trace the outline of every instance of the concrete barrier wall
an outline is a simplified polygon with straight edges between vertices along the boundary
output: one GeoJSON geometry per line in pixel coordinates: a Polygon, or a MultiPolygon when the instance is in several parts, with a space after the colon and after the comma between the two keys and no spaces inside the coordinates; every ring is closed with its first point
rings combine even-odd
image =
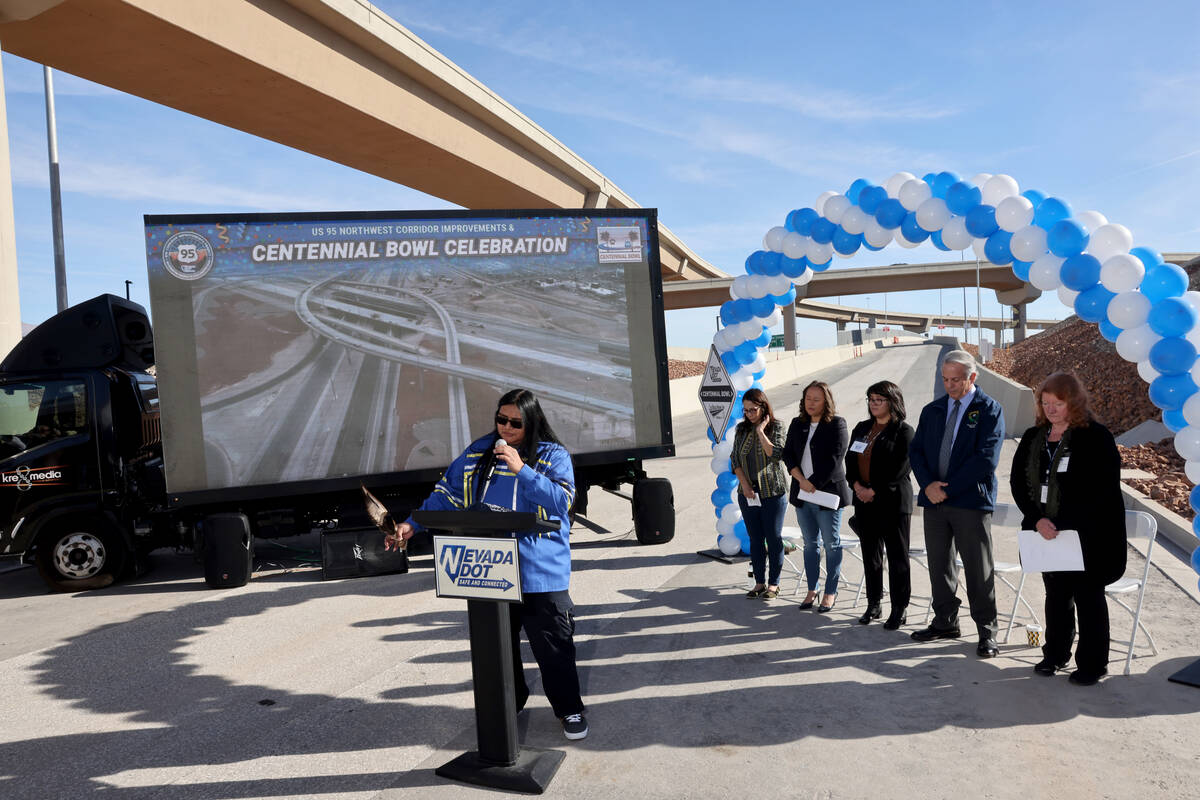
{"type": "MultiPolygon", "coordinates": [[[[996,399],[1004,409],[1007,437],[1020,437],[1026,429],[1035,424],[1036,414],[1035,398],[1033,390],[991,370],[979,363],[979,375],[976,382],[984,392],[996,399]]],[[[960,344],[956,337],[936,336],[931,341],[958,349],[960,344]]]]}

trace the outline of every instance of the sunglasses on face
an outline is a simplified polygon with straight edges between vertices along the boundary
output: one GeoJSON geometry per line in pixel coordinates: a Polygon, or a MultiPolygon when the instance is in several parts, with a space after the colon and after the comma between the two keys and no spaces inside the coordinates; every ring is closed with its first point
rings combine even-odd
{"type": "Polygon", "coordinates": [[[500,414],[495,415],[495,423],[499,426],[507,425],[518,430],[523,428],[523,422],[520,417],[514,418],[510,418],[500,414]]]}

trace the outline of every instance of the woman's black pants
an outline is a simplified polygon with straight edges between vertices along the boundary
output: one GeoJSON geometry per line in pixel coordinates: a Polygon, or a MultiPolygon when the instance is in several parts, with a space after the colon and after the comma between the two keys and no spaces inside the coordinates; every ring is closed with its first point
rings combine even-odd
{"type": "Polygon", "coordinates": [[[1108,663],[1110,639],[1108,607],[1103,584],[1085,572],[1043,572],[1045,591],[1046,640],[1042,649],[1044,657],[1057,665],[1069,662],[1076,629],[1076,614],[1078,614],[1078,645],[1075,651],[1075,661],[1081,671],[1098,675],[1105,671],[1108,663]]]}
{"type": "Polygon", "coordinates": [[[911,514],[883,507],[872,508],[873,503],[862,503],[856,500],[854,504],[856,522],[853,527],[860,538],[864,565],[867,600],[871,604],[878,604],[882,601],[884,558],[885,550],[888,564],[888,585],[892,610],[905,609],[909,603],[911,594],[911,578],[909,556],[910,528],[911,514]]]}
{"type": "Polygon", "coordinates": [[[523,708],[530,694],[525,679],[519,640],[520,629],[524,629],[541,673],[543,687],[556,716],[560,718],[584,711],[576,664],[576,653],[573,637],[575,626],[572,601],[567,590],[542,593],[523,593],[523,603],[509,603],[512,639],[513,668],[517,710],[523,708]]]}

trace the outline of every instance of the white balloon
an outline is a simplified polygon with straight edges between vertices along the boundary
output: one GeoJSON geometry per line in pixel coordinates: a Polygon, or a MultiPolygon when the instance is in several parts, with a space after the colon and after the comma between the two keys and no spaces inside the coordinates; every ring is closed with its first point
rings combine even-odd
{"type": "Polygon", "coordinates": [[[984,262],[988,262],[985,248],[986,244],[986,239],[981,238],[973,239],[972,246],[973,252],[977,259],[984,262]]]}
{"type": "Polygon", "coordinates": [[[731,502],[721,509],[720,520],[728,523],[732,528],[741,518],[741,514],[739,506],[735,502],[731,502]]]}
{"type": "Polygon", "coordinates": [[[1114,223],[1108,223],[1091,232],[1086,251],[1102,262],[1106,262],[1111,257],[1128,252],[1132,245],[1132,233],[1125,226],[1114,223]]]}
{"type": "MultiPolygon", "coordinates": [[[[723,441],[715,445],[712,450],[714,459],[722,459],[728,468],[733,445],[731,438],[729,441],[723,441]]],[[[732,423],[727,426],[727,435],[734,430],[736,426],[732,423]]]]}
{"type": "Polygon", "coordinates": [[[1188,340],[1197,350],[1197,352],[1200,352],[1200,325],[1197,325],[1184,334],[1184,338],[1188,340]]]}
{"type": "Polygon", "coordinates": [[[904,183],[900,189],[898,199],[907,211],[914,212],[925,202],[932,197],[932,189],[924,180],[914,179],[904,183]]]}
{"type": "Polygon", "coordinates": [[[853,235],[863,233],[869,220],[874,217],[857,206],[853,206],[842,215],[840,224],[846,232],[853,235]]]}
{"type": "Polygon", "coordinates": [[[1073,219],[1085,228],[1089,234],[1093,233],[1103,226],[1107,224],[1107,218],[1100,212],[1089,210],[1074,215],[1073,219]]]}
{"type": "Polygon", "coordinates": [[[740,370],[731,377],[731,383],[735,391],[739,392],[743,392],[749,389],[753,382],[752,376],[740,370]]]}
{"type": "Polygon", "coordinates": [[[798,287],[806,285],[812,280],[815,273],[810,269],[806,269],[804,273],[802,273],[800,277],[793,279],[793,283],[798,287]]]}
{"type": "Polygon", "coordinates": [[[873,217],[868,221],[864,236],[864,240],[873,247],[884,247],[892,242],[892,231],[884,228],[873,217]]]}
{"type": "Polygon", "coordinates": [[[982,202],[987,205],[998,207],[1001,201],[1007,198],[1019,195],[1020,189],[1016,180],[1005,174],[995,174],[986,181],[981,188],[982,202]]]}
{"type": "Polygon", "coordinates": [[[1189,425],[1193,425],[1200,426],[1200,393],[1194,393],[1185,402],[1182,408],[1182,412],[1189,425]]]}
{"type": "Polygon", "coordinates": [[[923,242],[914,242],[907,239],[898,228],[894,233],[894,241],[899,245],[907,249],[912,249],[920,246],[923,242]]]}
{"type": "Polygon", "coordinates": [[[920,205],[916,211],[916,219],[919,226],[925,230],[933,232],[941,230],[952,216],[943,199],[931,197],[920,205]]]}
{"type": "Polygon", "coordinates": [[[734,278],[730,287],[730,294],[732,299],[738,299],[746,296],[745,294],[750,276],[748,275],[742,275],[734,278]]]}
{"type": "Polygon", "coordinates": [[[1029,281],[1034,287],[1044,291],[1056,290],[1061,284],[1061,266],[1066,259],[1048,253],[1034,260],[1031,266],[1029,281]]]}
{"type": "Polygon", "coordinates": [[[1145,273],[1144,263],[1136,257],[1125,252],[1113,255],[1102,262],[1100,281],[1107,290],[1117,293],[1127,292],[1139,287],[1145,273]]]}
{"type": "Polygon", "coordinates": [[[1153,381],[1161,375],[1151,364],[1149,360],[1139,361],[1137,367],[1137,371],[1142,380],[1149,384],[1153,383],[1153,381]]]}
{"type": "Polygon", "coordinates": [[[889,198],[899,199],[899,194],[902,188],[908,181],[915,180],[916,176],[908,172],[898,172],[892,176],[885,182],[884,187],[889,198]]]}
{"type": "Polygon", "coordinates": [[[1189,305],[1200,314],[1200,291],[1187,291],[1182,295],[1181,299],[1189,305]]]}
{"type": "Polygon", "coordinates": [[[1124,291],[1113,297],[1107,308],[1107,315],[1110,322],[1124,332],[1145,325],[1152,305],[1149,298],[1137,291],[1124,291]]]}
{"type": "Polygon", "coordinates": [[[1147,359],[1151,349],[1156,342],[1162,338],[1147,325],[1137,327],[1124,330],[1117,338],[1116,347],[1118,354],[1125,360],[1137,363],[1147,359]]]}
{"type": "Polygon", "coordinates": [[[1065,286],[1060,286],[1057,291],[1058,297],[1063,304],[1069,308],[1073,309],[1075,300],[1078,296],[1080,292],[1072,290],[1065,286]]]}
{"type": "Polygon", "coordinates": [[[732,556],[738,554],[741,549],[740,542],[736,536],[731,534],[725,535],[724,534],[719,536],[717,543],[718,548],[723,555],[732,556]]]}
{"type": "Polygon", "coordinates": [[[777,276],[770,276],[768,279],[770,283],[769,288],[770,294],[777,296],[782,295],[788,292],[792,283],[792,279],[785,275],[781,274],[777,276]]]}
{"type": "Polygon", "coordinates": [[[970,246],[974,238],[967,229],[965,216],[952,216],[946,223],[942,230],[942,242],[952,250],[960,251],[970,246]]]}
{"type": "Polygon", "coordinates": [[[1185,474],[1190,483],[1196,485],[1200,485],[1200,461],[1195,460],[1185,462],[1185,474]]]}
{"type": "Polygon", "coordinates": [[[1191,376],[1193,379],[1193,381],[1200,385],[1200,359],[1198,359],[1191,369],[1191,376]]]}
{"type": "MultiPolygon", "coordinates": [[[[777,306],[763,323],[765,327],[772,328],[776,327],[783,319],[783,315],[777,306]]],[[[806,274],[811,274],[811,271],[806,270],[806,274]]]]}
{"type": "Polygon", "coordinates": [[[819,195],[813,206],[814,209],[819,215],[824,216],[824,207],[827,201],[832,198],[838,196],[839,193],[832,191],[827,191],[819,195]]]}
{"type": "Polygon", "coordinates": [[[728,537],[736,538],[733,533],[733,524],[729,523],[722,519],[718,519],[715,526],[719,535],[718,542],[721,538],[728,537]]]}
{"type": "Polygon", "coordinates": [[[995,218],[1000,229],[1014,233],[1023,228],[1030,225],[1034,215],[1033,203],[1026,198],[1019,195],[1003,198],[996,207],[995,218]]]}
{"type": "Polygon", "coordinates": [[[991,173],[982,173],[982,172],[972,176],[969,180],[969,182],[982,190],[983,185],[993,176],[991,173]]]}
{"type": "Polygon", "coordinates": [[[710,462],[710,469],[715,474],[720,474],[728,469],[730,465],[730,460],[728,456],[724,457],[714,456],[710,462]]]}
{"type": "Polygon", "coordinates": [[[1187,461],[1193,461],[1200,460],[1200,426],[1189,425],[1175,434],[1174,445],[1177,452],[1187,461]]]}
{"type": "Polygon", "coordinates": [[[854,205],[849,200],[844,194],[839,194],[830,198],[826,201],[822,215],[831,222],[835,224],[839,224],[845,212],[854,205]]]}
{"type": "Polygon", "coordinates": [[[714,334],[713,345],[719,353],[723,353],[732,349],[732,346],[728,343],[728,339],[726,333],[727,329],[723,329],[714,334]]]}
{"type": "Polygon", "coordinates": [[[750,299],[760,298],[769,292],[769,280],[768,276],[762,275],[754,275],[749,277],[749,280],[746,285],[746,294],[743,296],[750,299]]]}
{"type": "Polygon", "coordinates": [[[787,229],[782,226],[774,226],[765,234],[764,241],[770,251],[781,252],[783,239],[788,233],[787,229]]]}
{"type": "MultiPolygon", "coordinates": [[[[1022,261],[1031,262],[1035,261],[1047,252],[1047,231],[1041,227],[1033,225],[1026,225],[1015,231],[1010,242],[1010,249],[1014,257],[1022,261]]],[[[1015,198],[1009,198],[1006,202],[1015,198]]]]}
{"type": "Polygon", "coordinates": [[[757,373],[763,371],[766,367],[766,362],[763,353],[757,353],[754,361],[749,366],[752,373],[757,373]]]}
{"type": "Polygon", "coordinates": [[[832,259],[833,251],[832,243],[819,243],[810,240],[807,255],[808,259],[814,264],[820,265],[828,263],[832,259]]]}
{"type": "Polygon", "coordinates": [[[758,338],[761,333],[761,323],[757,322],[753,319],[736,324],[739,343],[758,338]]]}
{"type": "Polygon", "coordinates": [[[805,255],[806,241],[807,238],[798,233],[793,231],[786,234],[783,239],[782,246],[782,252],[789,258],[798,259],[805,255]]]}

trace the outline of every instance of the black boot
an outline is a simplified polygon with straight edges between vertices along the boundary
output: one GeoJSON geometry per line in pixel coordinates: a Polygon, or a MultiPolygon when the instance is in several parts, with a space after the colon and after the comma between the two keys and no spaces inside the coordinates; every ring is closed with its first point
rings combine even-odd
{"type": "Polygon", "coordinates": [[[901,626],[906,623],[906,608],[893,608],[890,613],[888,618],[885,622],[883,627],[888,630],[897,630],[901,626]]]}
{"type": "Polygon", "coordinates": [[[879,619],[882,615],[880,603],[868,603],[867,609],[859,619],[859,624],[868,624],[873,620],[879,619]]]}

